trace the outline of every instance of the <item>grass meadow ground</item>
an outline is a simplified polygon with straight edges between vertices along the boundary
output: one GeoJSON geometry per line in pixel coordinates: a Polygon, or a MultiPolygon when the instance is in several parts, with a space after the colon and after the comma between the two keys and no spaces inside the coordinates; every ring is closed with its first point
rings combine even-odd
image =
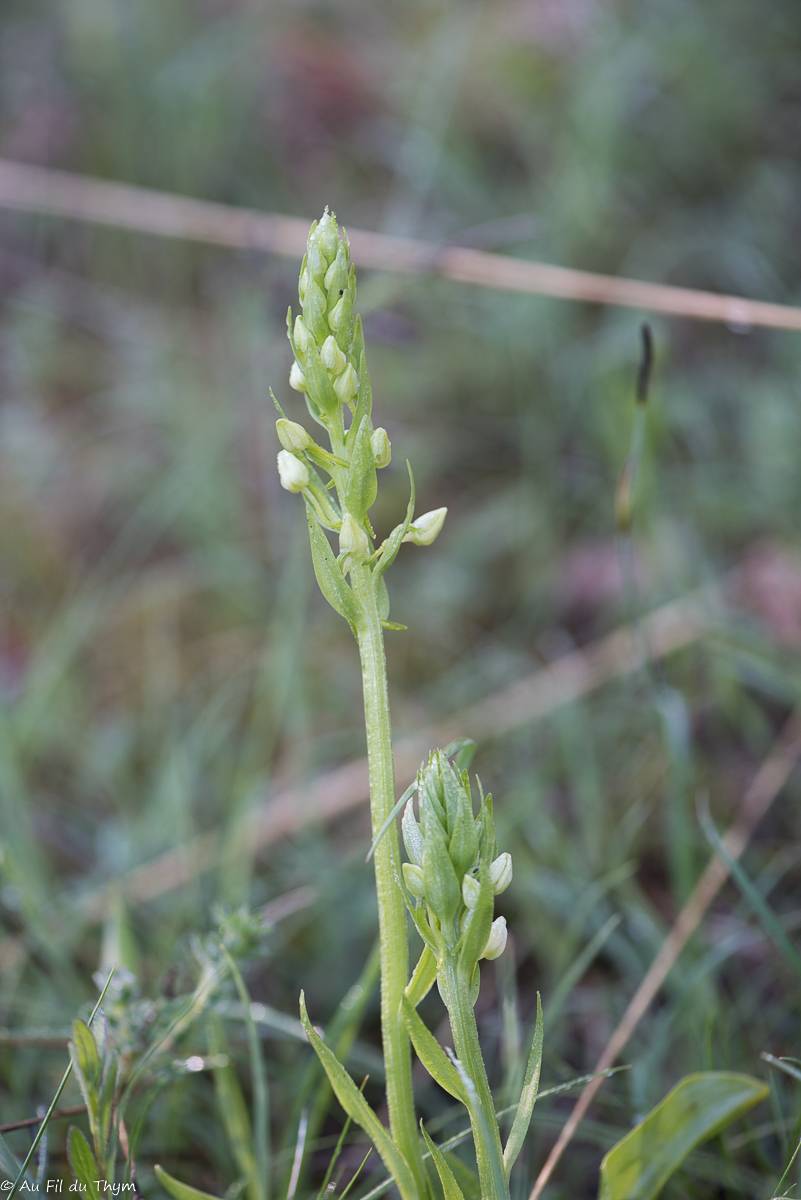
{"type": "MultiPolygon", "coordinates": [[[[63,1074],[70,1023],[97,999],[94,976],[120,964],[108,1017],[127,1071],[162,1037],[134,1088],[130,1122],[142,1194],[159,1195],[153,1163],[221,1197],[243,1177],[254,1064],[241,997],[228,979],[196,1023],[168,1034],[188,995],[220,965],[219,937],[238,959],[257,1018],[269,1095],[270,1195],[284,1200],[302,1111],[319,1084],[296,1019],[301,986],[317,1021],[337,1024],[351,1044],[349,1064],[377,1105],[382,1092],[373,947],[376,920],[365,804],[324,820],[302,797],[359,784],[342,771],[365,752],[358,662],[351,634],[315,591],[302,515],[278,484],[271,387],[292,417],[285,310],[296,299],[297,265],[277,258],[3,211],[0,235],[0,1127],[37,1115],[63,1074]]],[[[545,1014],[544,1088],[589,1072],[712,852],[700,812],[724,831],[797,701],[801,671],[801,343],[797,334],[652,318],[656,354],[630,538],[619,544],[614,497],[632,435],[641,314],[375,271],[359,275],[375,402],[394,446],[373,522],[383,536],[406,509],[405,457],[413,461],[420,511],[448,505],[448,524],[431,550],[402,552],[393,571],[393,618],[410,629],[388,635],[388,665],[396,735],[423,738],[462,712],[480,744],[474,766],[495,797],[499,842],[514,852],[515,881],[500,901],[514,948],[486,973],[477,1013],[492,1080],[501,1096],[515,1096],[540,990],[545,1014]],[[646,669],[617,669],[567,704],[554,692],[527,715],[507,688],[597,640],[670,602],[702,593],[704,627],[646,669]]],[[[329,203],[344,225],[467,244],[564,265],[789,303],[799,300],[799,23],[791,0],[765,11],[742,0],[609,0],[270,4],[239,0],[5,0],[0,13],[0,152],[4,157],[312,220],[329,203]]],[[[799,1079],[761,1056],[798,1058],[799,782],[792,775],[748,844],[742,882],[725,886],[641,1022],[545,1192],[549,1198],[595,1196],[600,1156],[685,1073],[708,1068],[745,1071],[770,1081],[770,1101],[692,1157],[664,1191],[665,1198],[771,1197],[800,1136],[799,1079]]],[[[518,1197],[525,1197],[572,1104],[563,1093],[537,1103],[518,1197]]],[[[297,1196],[316,1196],[343,1124],[334,1103],[319,1118],[297,1196]]],[[[430,1131],[446,1138],[460,1119],[422,1074],[418,1100],[430,1131]]],[[[352,1129],[335,1168],[340,1192],[367,1151],[352,1129]]],[[[50,1125],[47,1173],[67,1177],[64,1119],[50,1125]]],[[[352,1195],[364,1196],[383,1174],[369,1162],[352,1195]]],[[[6,1133],[11,1150],[24,1156],[29,1128],[6,1133]]],[[[423,1007],[432,1029],[445,1018],[434,996],[423,1007]]],[[[82,1103],[71,1083],[61,1106],[82,1103]]]]}

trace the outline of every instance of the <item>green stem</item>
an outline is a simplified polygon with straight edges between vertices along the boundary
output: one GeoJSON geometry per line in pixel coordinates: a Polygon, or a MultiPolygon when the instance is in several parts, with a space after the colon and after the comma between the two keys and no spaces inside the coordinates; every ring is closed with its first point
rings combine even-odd
{"type": "MultiPolygon", "coordinates": [[[[376,848],[374,859],[378,906],[381,961],[381,1018],[390,1128],[393,1139],[406,1160],[415,1179],[417,1195],[403,1200],[421,1200],[429,1194],[420,1150],[412,1087],[410,1042],[399,1011],[408,980],[409,970],[406,913],[399,881],[401,874],[400,842],[396,823],[392,823],[376,848]]],[[[371,569],[363,564],[352,564],[350,573],[353,590],[364,611],[364,620],[357,634],[361,661],[369,769],[371,813],[373,836],[381,829],[395,804],[394,760],[383,635],[371,569]]]]}
{"type": "Polygon", "coordinates": [[[440,968],[453,1039],[455,1053],[475,1086],[481,1111],[480,1117],[471,1110],[470,1115],[478,1166],[482,1200],[509,1200],[509,1191],[503,1168],[503,1155],[497,1118],[480,1046],[468,979],[459,970],[455,955],[446,950],[440,968]]]}

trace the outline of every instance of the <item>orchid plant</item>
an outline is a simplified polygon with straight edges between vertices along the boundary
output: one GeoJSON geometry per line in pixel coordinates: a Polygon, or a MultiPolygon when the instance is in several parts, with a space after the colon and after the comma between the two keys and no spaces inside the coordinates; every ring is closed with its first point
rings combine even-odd
{"type": "Polygon", "coordinates": [[[280,408],[278,469],[282,486],[304,498],[315,574],[322,593],[337,612],[347,620],[358,644],[362,670],[381,957],[381,1019],[390,1128],[383,1125],[310,1021],[301,995],[301,1016],[307,1034],[345,1111],[367,1132],[405,1200],[418,1200],[433,1193],[423,1158],[432,1159],[447,1200],[464,1195],[454,1173],[462,1166],[438,1149],[417,1122],[412,1087],[411,1046],[435,1080],[467,1107],[473,1135],[481,1196],[489,1200],[509,1200],[509,1172],[521,1148],[536,1097],[542,1044],[541,1011],[517,1114],[504,1148],[473,1016],[479,987],[481,960],[498,958],[506,945],[506,919],[494,916],[494,897],[512,881],[511,855],[498,852],[491,796],[474,796],[466,767],[471,745],[463,741],[433,752],[410,787],[397,802],[383,631],[404,627],[392,624],[385,575],[404,543],[429,546],[441,531],[447,511],[442,507],[415,518],[414,479],[408,463],[411,496],[404,518],[378,546],[369,515],[377,494],[377,471],[390,465],[391,449],[386,429],[373,425],[371,389],[361,321],[355,314],[356,285],[347,239],[328,210],[311,228],[299,280],[300,315],[288,315],[288,333],[294,355],[289,384],[304,395],[309,416],[324,431],[328,446],[319,445],[301,423],[288,419],[280,408]],[[450,1018],[453,1051],[440,1045],[418,1015],[417,1007],[436,981],[450,1018]],[[413,925],[424,942],[421,957],[410,974],[408,933],[413,925]],[[403,808],[402,835],[409,861],[403,863],[397,817],[403,808]],[[338,536],[338,553],[332,548],[328,533],[338,536]]]}

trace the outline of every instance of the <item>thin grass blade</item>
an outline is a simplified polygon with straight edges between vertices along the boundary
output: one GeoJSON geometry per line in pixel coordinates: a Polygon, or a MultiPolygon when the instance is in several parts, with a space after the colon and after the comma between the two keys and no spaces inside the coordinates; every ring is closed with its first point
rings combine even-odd
{"type": "Polygon", "coordinates": [[[253,1128],[252,1151],[255,1169],[251,1194],[253,1200],[269,1200],[270,1159],[269,1142],[269,1097],[264,1059],[260,1039],[251,1012],[250,997],[241,974],[233,958],[225,947],[221,946],[221,950],[231,973],[241,1002],[244,1008],[253,1092],[253,1128]]]}
{"type": "Polygon", "coordinates": [[[707,799],[704,795],[699,802],[699,817],[703,830],[715,852],[728,868],[734,880],[745,898],[751,906],[768,934],[789,964],[801,980],[801,956],[793,945],[770,906],[756,888],[739,861],[731,855],[720,836],[715,826],[710,813],[707,799]]]}

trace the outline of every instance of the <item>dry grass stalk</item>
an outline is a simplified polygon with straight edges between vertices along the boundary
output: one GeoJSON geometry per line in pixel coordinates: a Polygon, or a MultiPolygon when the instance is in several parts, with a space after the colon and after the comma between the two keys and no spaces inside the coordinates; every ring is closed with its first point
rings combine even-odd
{"type": "MultiPolygon", "coordinates": [[[[357,266],[407,274],[431,273],[458,282],[496,289],[591,303],[626,307],[691,319],[721,322],[742,330],[757,326],[801,331],[801,308],[727,295],[603,275],[452,245],[442,245],[359,230],[350,230],[352,257],[357,266]]],[[[0,159],[0,207],[103,224],[159,236],[179,238],[242,249],[258,250],[296,259],[304,250],[309,221],[185,197],[0,159]]]]}

